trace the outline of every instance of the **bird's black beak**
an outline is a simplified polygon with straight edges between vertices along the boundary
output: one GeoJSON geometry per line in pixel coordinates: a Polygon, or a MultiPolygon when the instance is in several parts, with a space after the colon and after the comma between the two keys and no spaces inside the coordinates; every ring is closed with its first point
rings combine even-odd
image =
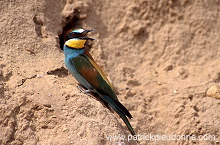
{"type": "Polygon", "coordinates": [[[93,29],[89,30],[86,30],[81,33],[83,33],[87,34],[89,32],[96,31],[93,29]]]}
{"type": "Polygon", "coordinates": [[[86,37],[82,37],[79,39],[88,40],[96,40],[94,38],[86,37]]]}
{"type": "MultiPolygon", "coordinates": [[[[82,32],[84,35],[84,36],[89,32],[96,31],[93,29],[89,30],[86,30],[82,32]]],[[[86,40],[96,40],[94,38],[86,37],[81,37],[81,39],[86,40]]]]}

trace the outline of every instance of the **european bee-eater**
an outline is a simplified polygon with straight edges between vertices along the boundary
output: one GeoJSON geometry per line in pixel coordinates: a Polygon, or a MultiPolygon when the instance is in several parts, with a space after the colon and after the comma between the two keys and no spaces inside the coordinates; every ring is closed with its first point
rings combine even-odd
{"type": "Polygon", "coordinates": [[[86,41],[89,40],[95,40],[92,38],[86,37],[86,33],[93,31],[93,30],[76,29],[69,31],[65,37],[64,51],[65,57],[65,63],[67,67],[69,72],[73,75],[78,82],[87,89],[85,92],[92,92],[98,95],[102,101],[106,104],[107,104],[120,116],[130,131],[132,135],[136,135],[132,127],[127,118],[127,117],[131,119],[132,117],[128,110],[120,103],[111,85],[106,76],[94,60],[90,54],[84,47],[86,41]]]}

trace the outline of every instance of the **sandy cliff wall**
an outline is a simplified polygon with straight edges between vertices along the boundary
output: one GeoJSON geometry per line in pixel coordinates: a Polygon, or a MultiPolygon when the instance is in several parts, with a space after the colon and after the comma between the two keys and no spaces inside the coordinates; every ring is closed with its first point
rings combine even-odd
{"type": "Polygon", "coordinates": [[[135,142],[123,140],[117,141],[109,141],[105,136],[116,135],[129,135],[127,129],[118,116],[110,111],[94,98],[83,94],[76,88],[77,82],[67,71],[63,62],[64,56],[59,44],[59,37],[67,23],[71,26],[88,29],[92,28],[97,30],[89,35],[97,40],[87,44],[91,49],[91,53],[103,69],[107,73],[117,92],[120,101],[126,106],[133,116],[131,123],[138,135],[189,135],[193,136],[206,135],[214,135],[216,140],[205,140],[149,141],[140,140],[139,143],[155,145],[159,144],[182,145],[194,144],[207,145],[213,145],[219,143],[220,109],[219,91],[220,73],[220,15],[220,2],[216,0],[197,0],[193,1],[187,0],[160,0],[156,1],[152,0],[147,1],[137,0],[118,1],[84,0],[80,1],[64,0],[34,0],[2,0],[0,4],[0,113],[0,145],[8,144],[15,145],[22,144],[29,145],[88,144],[115,144],[119,142],[129,144],[135,144],[135,142]],[[206,92],[212,85],[217,85],[208,92],[208,96],[206,92]]]}

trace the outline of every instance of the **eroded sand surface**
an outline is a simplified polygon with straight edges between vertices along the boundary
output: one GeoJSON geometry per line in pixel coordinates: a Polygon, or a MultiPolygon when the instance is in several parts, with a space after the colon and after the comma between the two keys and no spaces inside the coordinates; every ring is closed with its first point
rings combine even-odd
{"type": "Polygon", "coordinates": [[[0,4],[0,67],[0,144],[5,145],[82,145],[115,144],[119,142],[133,145],[137,142],[123,140],[109,141],[105,136],[121,135],[126,137],[129,133],[125,125],[117,115],[106,108],[98,100],[83,94],[76,88],[77,82],[67,71],[63,61],[65,57],[59,46],[59,36],[62,32],[65,25],[69,22],[75,27],[81,27],[85,29],[93,29],[97,30],[89,35],[97,40],[88,44],[91,49],[91,53],[98,63],[108,75],[116,90],[120,101],[126,106],[133,116],[131,123],[137,135],[188,135],[192,136],[207,135],[214,135],[216,140],[183,140],[151,141],[139,140],[139,144],[162,145],[189,145],[193,144],[206,145],[218,145],[220,140],[220,101],[219,97],[220,71],[220,1],[216,0],[205,1],[201,0],[181,0],[177,1],[173,0],[148,1],[140,0],[112,1],[90,0],[75,1],[69,0],[34,0],[2,0],[0,4]]]}

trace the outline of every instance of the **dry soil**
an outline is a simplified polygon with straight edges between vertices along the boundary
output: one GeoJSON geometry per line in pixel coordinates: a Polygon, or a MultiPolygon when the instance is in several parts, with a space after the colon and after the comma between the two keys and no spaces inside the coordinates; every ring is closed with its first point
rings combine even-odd
{"type": "Polygon", "coordinates": [[[220,40],[220,0],[114,0],[110,1],[94,0],[84,0],[80,1],[66,0],[0,0],[0,108],[0,145],[82,145],[137,144],[135,141],[129,141],[125,138],[130,134],[118,115],[114,113],[93,97],[81,93],[77,88],[77,82],[68,72],[64,64],[64,56],[59,43],[59,36],[69,27],[97,30],[89,35],[97,40],[88,42],[87,46],[96,61],[107,74],[113,85],[120,101],[126,106],[133,116],[130,121],[136,133],[140,136],[138,144],[160,145],[218,145],[220,140],[220,40]],[[194,140],[196,138],[171,140],[146,140],[149,135],[167,136],[186,135],[190,137],[210,136],[215,138],[202,138],[205,140],[194,140]],[[106,137],[119,135],[123,138],[110,140],[106,137]]]}

